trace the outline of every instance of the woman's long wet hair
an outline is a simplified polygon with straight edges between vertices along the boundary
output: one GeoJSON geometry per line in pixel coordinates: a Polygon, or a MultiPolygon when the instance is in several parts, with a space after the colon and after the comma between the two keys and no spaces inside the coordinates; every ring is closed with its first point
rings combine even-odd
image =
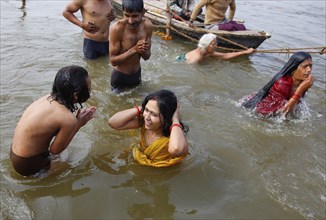
{"type": "Polygon", "coordinates": [[[127,12],[130,13],[137,12],[142,13],[144,9],[144,5],[143,0],[122,0],[122,10],[127,12]]]}
{"type": "MultiPolygon", "coordinates": [[[[163,117],[162,128],[164,136],[169,137],[170,135],[170,127],[172,124],[172,117],[177,108],[177,99],[174,93],[168,90],[159,90],[146,96],[142,103],[142,114],[144,111],[145,107],[147,104],[149,100],[153,100],[157,101],[157,104],[160,111],[160,115],[163,117]]],[[[179,120],[180,124],[182,125],[183,129],[184,132],[188,132],[189,128],[186,126],[179,120]]]]}
{"type": "Polygon", "coordinates": [[[270,89],[277,80],[284,76],[287,76],[292,74],[298,67],[301,63],[308,59],[312,59],[311,55],[309,53],[300,51],[295,53],[291,56],[289,60],[279,72],[261,89],[253,96],[249,99],[244,101],[242,104],[245,108],[249,108],[251,109],[255,108],[258,103],[268,95],[270,89]]]}
{"type": "Polygon", "coordinates": [[[88,100],[90,96],[87,80],[88,78],[88,73],[83,67],[72,65],[61,68],[58,72],[55,77],[51,94],[51,99],[56,101],[66,106],[72,112],[78,109],[75,103],[79,103],[82,109],[82,103],[88,100]],[[74,99],[75,95],[77,98],[77,102],[74,99]]]}

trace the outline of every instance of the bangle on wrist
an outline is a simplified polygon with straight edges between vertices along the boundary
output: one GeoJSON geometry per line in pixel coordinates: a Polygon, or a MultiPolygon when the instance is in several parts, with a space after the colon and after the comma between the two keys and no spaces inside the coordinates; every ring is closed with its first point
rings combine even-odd
{"type": "Polygon", "coordinates": [[[293,99],[298,101],[301,97],[295,93],[290,97],[293,99]]]}
{"type": "Polygon", "coordinates": [[[140,117],[141,116],[141,112],[138,106],[136,104],[135,107],[137,111],[137,116],[140,117]]]}
{"type": "Polygon", "coordinates": [[[173,127],[180,127],[183,131],[183,128],[181,124],[175,123],[176,124],[172,124],[170,127],[170,134],[172,131],[173,127]]]}

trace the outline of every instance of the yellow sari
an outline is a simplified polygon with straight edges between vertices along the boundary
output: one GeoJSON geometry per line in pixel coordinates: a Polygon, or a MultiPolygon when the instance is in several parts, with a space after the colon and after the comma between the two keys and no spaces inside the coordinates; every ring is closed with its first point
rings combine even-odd
{"type": "Polygon", "coordinates": [[[163,136],[156,140],[150,145],[146,147],[145,134],[145,129],[144,125],[141,129],[141,138],[140,143],[136,146],[134,147],[133,151],[133,155],[134,159],[140,163],[140,164],[149,166],[158,167],[166,167],[174,165],[182,161],[187,155],[185,155],[178,157],[173,157],[168,151],[169,139],[171,138],[163,136]]]}

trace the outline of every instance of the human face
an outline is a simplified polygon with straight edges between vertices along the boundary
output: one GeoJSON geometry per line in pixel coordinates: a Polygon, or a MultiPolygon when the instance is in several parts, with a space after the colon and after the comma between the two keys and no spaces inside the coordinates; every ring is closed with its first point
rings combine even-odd
{"type": "Polygon", "coordinates": [[[146,105],[143,113],[145,128],[149,130],[161,130],[162,124],[162,117],[160,113],[158,105],[156,100],[149,100],[146,105]]]}
{"type": "Polygon", "coordinates": [[[206,49],[206,53],[208,53],[209,54],[214,52],[215,50],[216,43],[216,39],[215,39],[212,41],[211,42],[206,49]]]}
{"type": "Polygon", "coordinates": [[[301,81],[306,79],[312,72],[312,60],[310,59],[306,59],[308,60],[303,61],[297,68],[292,75],[294,79],[299,80],[301,81]]]}
{"type": "Polygon", "coordinates": [[[137,12],[128,12],[124,11],[123,14],[124,18],[128,25],[131,29],[137,29],[139,26],[142,20],[143,13],[137,12]]]}

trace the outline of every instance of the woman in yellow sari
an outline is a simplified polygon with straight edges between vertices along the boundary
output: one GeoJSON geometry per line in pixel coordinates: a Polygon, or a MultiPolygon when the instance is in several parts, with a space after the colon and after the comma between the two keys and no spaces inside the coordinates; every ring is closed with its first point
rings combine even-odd
{"type": "Polygon", "coordinates": [[[133,108],[118,112],[111,117],[108,122],[111,127],[118,130],[134,129],[141,128],[141,140],[139,144],[133,148],[133,158],[141,164],[156,167],[164,167],[171,166],[180,162],[188,155],[188,143],[185,134],[188,130],[180,120],[179,114],[179,110],[175,94],[168,90],[160,90],[147,96],[143,101],[140,107],[136,106],[133,108]]]}

